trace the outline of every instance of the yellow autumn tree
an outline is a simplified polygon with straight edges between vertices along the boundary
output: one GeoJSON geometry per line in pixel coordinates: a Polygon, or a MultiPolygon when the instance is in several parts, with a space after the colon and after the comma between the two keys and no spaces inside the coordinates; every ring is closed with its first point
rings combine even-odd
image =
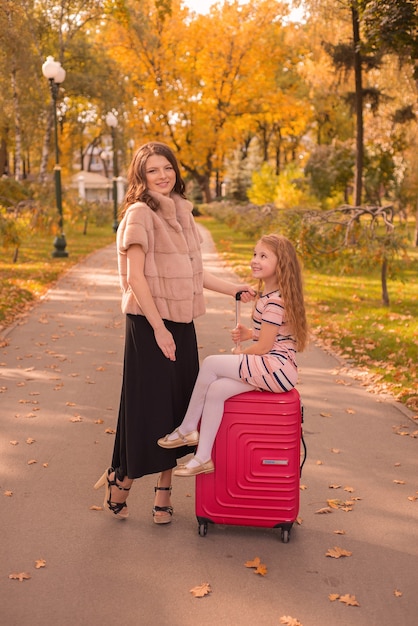
{"type": "Polygon", "coordinates": [[[279,92],[280,68],[293,62],[283,45],[283,17],[289,8],[273,0],[260,0],[244,5],[234,2],[213,6],[208,15],[190,15],[178,0],[164,1],[145,0],[140,3],[127,0],[118,2],[118,11],[114,13],[114,21],[104,40],[111,42],[113,53],[121,67],[125,82],[129,85],[131,104],[128,112],[131,129],[139,141],[154,139],[166,141],[175,147],[182,166],[187,174],[199,184],[207,200],[211,199],[210,181],[214,169],[222,169],[224,156],[235,148],[243,134],[259,132],[257,117],[275,115],[278,110],[292,112],[286,124],[296,136],[301,134],[297,124],[295,97],[290,87],[279,92]]]}

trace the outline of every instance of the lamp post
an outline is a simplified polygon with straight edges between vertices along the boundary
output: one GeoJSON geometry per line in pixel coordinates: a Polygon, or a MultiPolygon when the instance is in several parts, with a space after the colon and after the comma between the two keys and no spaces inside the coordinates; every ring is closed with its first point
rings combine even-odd
{"type": "Polygon", "coordinates": [[[118,124],[117,118],[112,112],[108,112],[106,116],[106,123],[109,127],[111,131],[112,142],[113,158],[113,231],[116,233],[119,224],[118,223],[117,212],[118,208],[117,187],[117,180],[119,175],[118,168],[117,154],[116,143],[116,128],[118,124]]]}
{"type": "Polygon", "coordinates": [[[66,250],[66,241],[63,229],[62,189],[61,186],[61,168],[59,162],[58,133],[57,112],[57,98],[60,84],[64,81],[66,73],[60,62],[55,61],[53,56],[48,56],[42,67],[43,75],[48,79],[53,103],[54,126],[55,136],[55,159],[54,176],[55,184],[56,204],[59,216],[59,227],[60,233],[55,237],[54,244],[55,249],[52,253],[52,257],[68,257],[68,253],[66,250]]]}

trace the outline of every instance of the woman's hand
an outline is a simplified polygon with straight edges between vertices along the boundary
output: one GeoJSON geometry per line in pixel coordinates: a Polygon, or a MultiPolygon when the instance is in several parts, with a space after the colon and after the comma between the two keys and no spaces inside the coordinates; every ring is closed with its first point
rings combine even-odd
{"type": "Polygon", "coordinates": [[[163,353],[165,357],[172,361],[176,361],[175,351],[176,353],[176,346],[172,334],[164,325],[154,330],[154,334],[157,344],[163,353]]]}
{"type": "Polygon", "coordinates": [[[239,292],[241,293],[240,298],[241,302],[246,303],[251,302],[249,301],[255,300],[254,299],[256,295],[256,291],[251,287],[247,285],[240,285],[235,294],[239,292]]]}

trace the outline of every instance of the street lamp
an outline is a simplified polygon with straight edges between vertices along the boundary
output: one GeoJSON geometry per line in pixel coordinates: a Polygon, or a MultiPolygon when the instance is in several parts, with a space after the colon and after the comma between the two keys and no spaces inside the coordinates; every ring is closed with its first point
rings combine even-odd
{"type": "Polygon", "coordinates": [[[118,166],[116,144],[116,128],[118,124],[117,118],[112,112],[108,112],[106,116],[106,123],[109,127],[111,131],[112,142],[113,158],[113,231],[116,232],[118,228],[118,223],[117,212],[118,208],[117,189],[117,181],[119,174],[118,170],[118,166]]]}
{"type": "Polygon", "coordinates": [[[59,215],[59,225],[60,233],[55,237],[54,244],[55,249],[52,253],[52,257],[68,257],[68,252],[65,250],[66,246],[66,241],[63,229],[62,189],[61,186],[61,168],[59,162],[58,133],[57,114],[57,98],[60,84],[64,81],[66,73],[60,62],[54,61],[54,57],[48,56],[42,67],[43,75],[48,79],[53,102],[54,125],[55,135],[55,161],[54,174],[55,184],[56,204],[59,215]]]}

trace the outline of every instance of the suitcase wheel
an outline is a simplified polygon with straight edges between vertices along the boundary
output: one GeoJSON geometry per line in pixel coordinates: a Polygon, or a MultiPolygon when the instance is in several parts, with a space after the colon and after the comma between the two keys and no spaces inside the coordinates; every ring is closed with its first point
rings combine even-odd
{"type": "Polygon", "coordinates": [[[287,529],[282,529],[281,532],[281,539],[283,543],[288,543],[290,538],[290,531],[287,529]]]}
{"type": "Polygon", "coordinates": [[[203,537],[206,536],[208,528],[208,524],[206,523],[200,523],[198,527],[198,530],[199,536],[203,537]]]}

